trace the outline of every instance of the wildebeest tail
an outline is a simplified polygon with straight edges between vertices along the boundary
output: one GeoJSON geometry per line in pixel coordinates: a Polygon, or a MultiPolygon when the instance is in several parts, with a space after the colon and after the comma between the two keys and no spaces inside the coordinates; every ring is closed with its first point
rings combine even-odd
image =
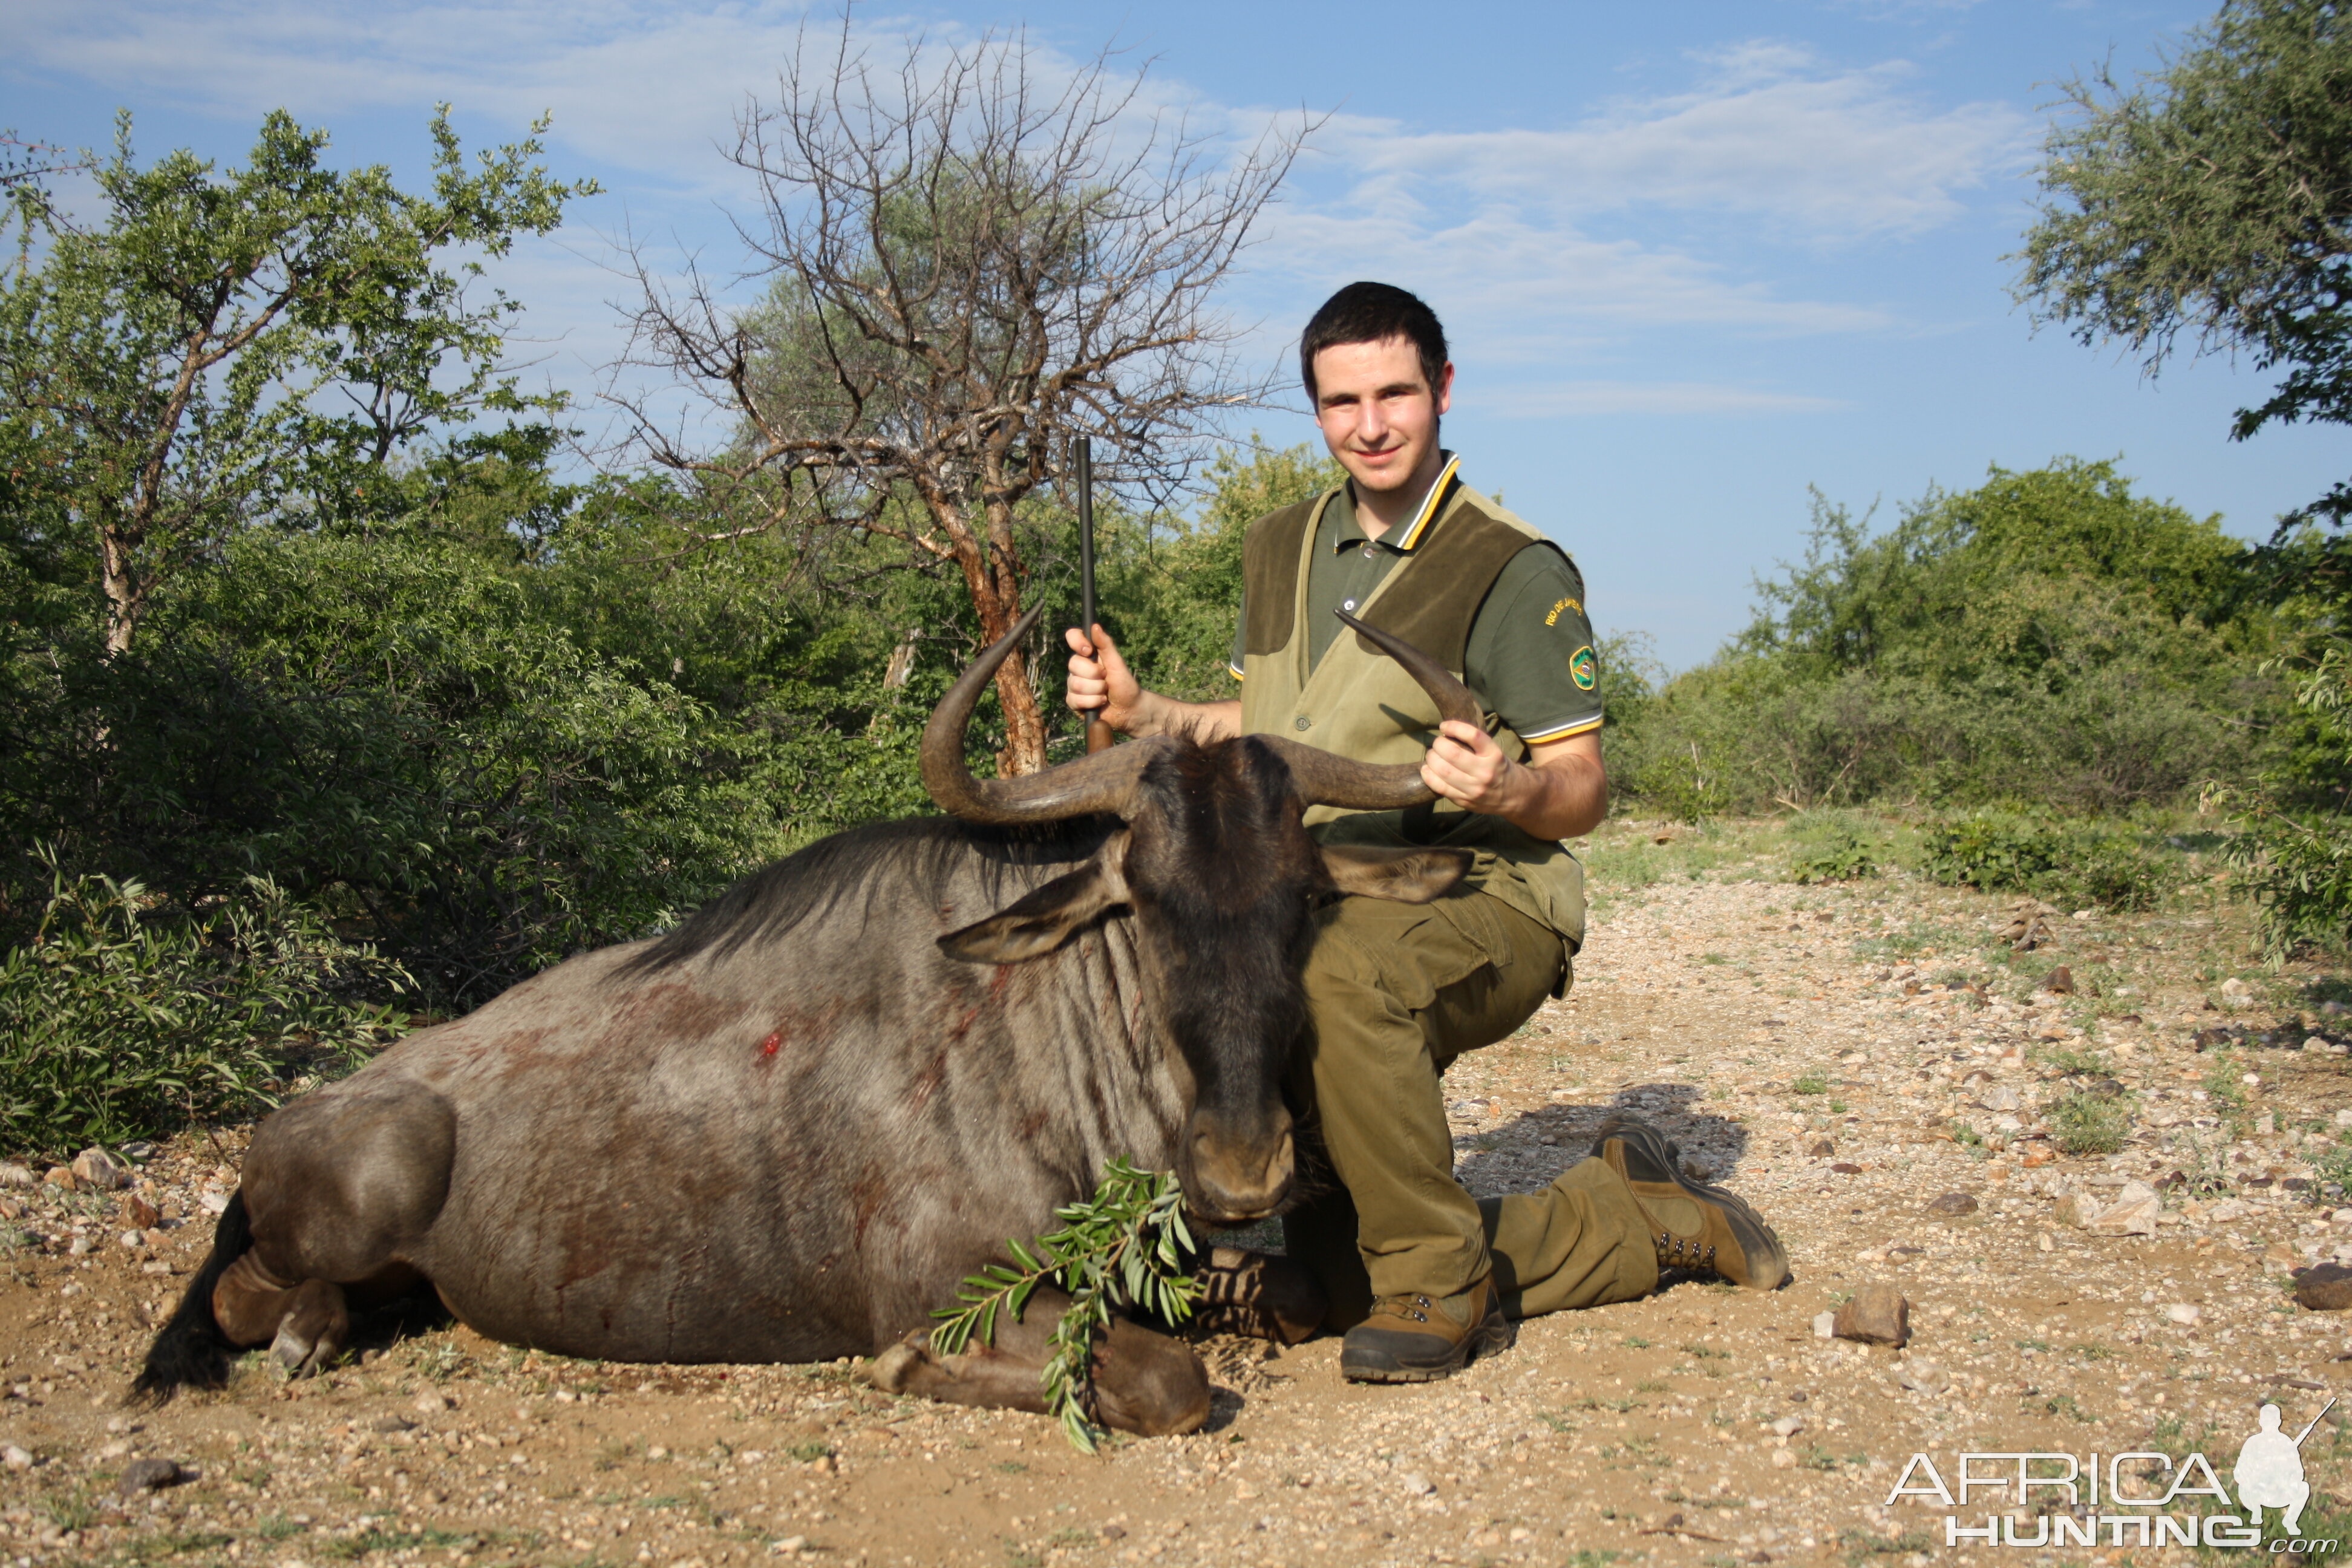
{"type": "Polygon", "coordinates": [[[162,1405],[183,1387],[216,1388],[226,1383],[232,1348],[214,1315],[213,1293],[224,1272],[252,1245],[247,1210],[241,1190],[232,1195],[216,1224],[212,1249],[172,1315],[155,1338],[128,1396],[133,1404],[162,1405]]]}

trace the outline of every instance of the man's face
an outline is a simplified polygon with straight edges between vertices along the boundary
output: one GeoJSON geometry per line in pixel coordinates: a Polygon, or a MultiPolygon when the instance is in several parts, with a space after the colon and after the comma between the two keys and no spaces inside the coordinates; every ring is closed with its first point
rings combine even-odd
{"type": "Polygon", "coordinates": [[[1453,366],[1447,363],[1434,390],[1425,381],[1416,349],[1408,339],[1398,337],[1377,342],[1335,345],[1316,353],[1317,416],[1328,448],[1361,489],[1380,492],[1395,490],[1412,481],[1435,450],[1439,416],[1449,408],[1453,366]]]}

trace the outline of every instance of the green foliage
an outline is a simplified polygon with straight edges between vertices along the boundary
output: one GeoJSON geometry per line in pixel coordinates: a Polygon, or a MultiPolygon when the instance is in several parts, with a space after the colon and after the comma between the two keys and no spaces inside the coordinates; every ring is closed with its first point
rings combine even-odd
{"type": "Polygon", "coordinates": [[[2092,1090],[2076,1090],[2061,1097],[2048,1106],[2043,1115],[2054,1140],[2065,1153],[2075,1155],[2113,1153],[2120,1150],[2131,1126],[2130,1105],[2120,1096],[2100,1094],[2092,1090]]]}
{"type": "Polygon", "coordinates": [[[429,196],[401,192],[382,166],[339,174],[321,163],[327,139],[277,111],[266,117],[247,166],[222,174],[184,150],[141,168],[123,116],[113,155],[94,167],[100,220],[87,227],[41,202],[31,214],[46,243],[0,286],[0,469],[11,476],[7,523],[19,552],[74,561],[114,651],[128,646],[160,583],[205,559],[239,528],[269,516],[382,517],[400,493],[385,465],[424,434],[489,408],[516,412],[549,400],[526,398],[499,369],[503,331],[519,307],[501,294],[467,299],[479,262],[446,267],[436,258],[454,247],[500,257],[519,234],[548,232],[561,222],[564,201],[593,185],[562,186],[537,166],[535,140],[499,149],[470,173],[445,111],[433,120],[434,184],[429,196]]]}
{"type": "Polygon", "coordinates": [[[1848,822],[1835,821],[1798,833],[1790,853],[1790,879],[1800,884],[1843,881],[1870,878],[1876,872],[1883,847],[1875,837],[1848,822]]]}
{"type": "Polygon", "coordinates": [[[1760,587],[1757,622],[1717,658],[1669,682],[1612,731],[1612,781],[1675,816],[1884,801],[1986,804],[2022,797],[2085,814],[2174,802],[2211,777],[2248,777],[2272,749],[2267,734],[2284,712],[2279,681],[2263,668],[2278,639],[2252,556],[2208,521],[2136,496],[2111,465],[2063,460],[2032,473],[1999,471],[1972,492],[1930,492],[1883,531],[1818,498],[1807,558],[1760,587]]]}
{"type": "Polygon", "coordinates": [[[1817,1072],[1809,1072],[1799,1077],[1790,1083],[1790,1093],[1801,1096],[1816,1096],[1828,1093],[1829,1082],[1825,1076],[1817,1072]]]}
{"type": "Polygon", "coordinates": [[[1030,1244],[1007,1240],[1012,1264],[998,1263],[965,1279],[957,1290],[961,1307],[937,1310],[931,1342],[941,1354],[959,1354],[973,1340],[991,1342],[1001,1315],[1018,1322],[1034,1289],[1050,1281],[1069,1295],[1070,1304],[1055,1326],[1041,1380],[1050,1407],[1074,1447],[1093,1453],[1099,1440],[1092,1384],[1094,1342],[1118,1307],[1138,1307],[1172,1323],[1190,1316],[1199,1293],[1195,1282],[1180,1269],[1192,1241],[1183,1217],[1183,1194],[1172,1173],[1140,1172],[1123,1159],[1112,1159],[1093,1197],[1055,1210],[1062,1226],[1030,1244]]]}
{"type": "MultiPolygon", "coordinates": [[[[779,736],[762,725],[731,724],[626,656],[599,652],[562,613],[572,608],[463,545],[429,537],[377,539],[253,531],[234,540],[221,564],[174,585],[152,612],[160,635],[110,658],[93,639],[64,634],[27,644],[0,671],[14,723],[0,739],[0,811],[21,833],[58,843],[64,864],[131,874],[190,906],[231,892],[255,865],[408,965],[437,1004],[474,1002],[578,948],[642,935],[730,879],[782,840],[781,811],[794,804],[779,736]]],[[[8,881],[22,890],[36,868],[19,860],[8,881]]]]}
{"type": "Polygon", "coordinates": [[[141,885],[95,877],[57,881],[29,942],[0,955],[0,1148],[45,1156],[164,1134],[187,1122],[267,1110],[298,1076],[346,1070],[399,1035],[404,1026],[366,998],[409,988],[408,977],[369,948],[342,942],[272,883],[258,878],[199,916],[173,915],[141,885]]]}
{"type": "MultiPolygon", "coordinates": [[[[2077,116],[2052,131],[2041,180],[2049,198],[2027,239],[2018,291],[2044,319],[2064,323],[2087,345],[2115,341],[2141,354],[2152,372],[2186,333],[2200,351],[2246,351],[2260,369],[2286,371],[2270,399],[2238,414],[2233,433],[2242,439],[2273,420],[2352,421],[2352,324],[2342,310],[2352,268],[2352,16],[2332,0],[2231,0],[2157,73],[2126,88],[2105,72],[2067,85],[2077,116]]],[[[2340,517],[2352,497],[2340,484],[2320,508],[2340,517]]]]}
{"type": "Polygon", "coordinates": [[[2146,909],[2157,903],[2180,880],[2178,858],[2147,848],[2127,831],[2105,824],[2058,824],[1986,810],[1925,830],[1920,839],[1920,868],[1934,880],[1990,891],[2025,891],[2069,904],[2094,904],[2114,909],[2146,909]]]}

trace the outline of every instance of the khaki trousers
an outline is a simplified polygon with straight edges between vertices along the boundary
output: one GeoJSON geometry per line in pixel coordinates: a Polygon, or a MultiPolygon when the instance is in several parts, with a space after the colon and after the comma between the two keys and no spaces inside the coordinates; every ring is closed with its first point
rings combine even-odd
{"type": "Polygon", "coordinates": [[[1338,1184],[1284,1217],[1286,1251],[1317,1270],[1332,1302],[1326,1327],[1341,1330],[1365,1318],[1375,1297],[1409,1293],[1452,1296],[1493,1272],[1507,1312],[1514,1318],[1637,1298],[1654,1289],[1659,1273],[1645,1219],[1622,1181],[1598,1160],[1583,1160],[1539,1192],[1475,1201],[1455,1178],[1441,1076],[1459,1054],[1510,1036],[1567,977],[1569,956],[1559,935],[1484,892],[1460,890],[1424,906],[1360,896],[1340,899],[1326,909],[1304,975],[1313,1025],[1305,1059],[1292,1078],[1293,1099],[1312,1102],[1307,1129],[1338,1184]]]}

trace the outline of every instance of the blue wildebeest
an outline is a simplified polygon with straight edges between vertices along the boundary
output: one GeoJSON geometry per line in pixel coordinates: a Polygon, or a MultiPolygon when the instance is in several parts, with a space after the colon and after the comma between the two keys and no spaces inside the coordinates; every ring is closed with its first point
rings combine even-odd
{"type": "MultiPolygon", "coordinates": [[[[574,1356],[643,1362],[789,1362],[873,1353],[883,1386],[963,1402],[1041,1408],[1036,1373],[1061,1299],[1045,1293],[993,1346],[949,1359],[929,1350],[922,1330],[961,1279],[1091,1189],[1110,1157],[1175,1171],[1195,1215],[1226,1224],[1276,1213],[1297,1179],[1282,1078],[1307,1019],[1298,976],[1318,901],[1348,894],[1426,901],[1465,874],[1462,851],[1318,847],[1300,823],[1310,804],[1389,809],[1433,799],[1413,766],[1370,767],[1278,737],[1145,739],[1019,779],[979,781],[964,765],[964,728],[979,694],[1035,612],[966,670],[930,718],[920,744],[924,784],[949,816],[889,823],[831,837],[747,879],[665,937],[575,956],[459,1019],[414,1034],[349,1079],[289,1104],[259,1125],[209,1258],[150,1351],[135,1396],[222,1382],[230,1347],[268,1344],[292,1373],[314,1371],[345,1348],[352,1312],[429,1283],[457,1319],[489,1337],[574,1356]]],[[[1187,1346],[1125,1321],[1099,1347],[1096,1387],[1105,1420],[1146,1434],[1192,1429],[1207,1414],[1206,1374],[1187,1346]]],[[[1286,1338],[1319,1318],[1312,1282],[1220,1249],[1227,1293],[1263,1292],[1286,1338]]],[[[1473,696],[1417,649],[1360,626],[1454,715],[1478,720],[1473,696]]]]}

